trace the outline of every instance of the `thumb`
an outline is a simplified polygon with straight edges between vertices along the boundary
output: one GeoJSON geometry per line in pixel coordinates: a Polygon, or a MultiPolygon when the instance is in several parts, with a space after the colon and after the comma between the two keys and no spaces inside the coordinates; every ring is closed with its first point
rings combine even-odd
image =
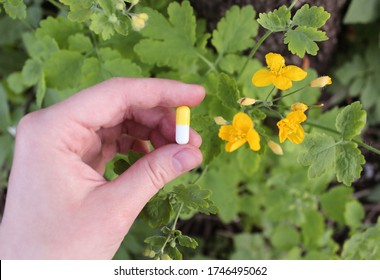
{"type": "Polygon", "coordinates": [[[109,187],[113,188],[112,192],[119,197],[119,201],[128,212],[129,215],[133,214],[137,215],[149,200],[168,182],[174,179],[184,173],[198,166],[202,160],[202,155],[200,151],[197,147],[190,145],[184,145],[170,144],[159,148],[141,158],[126,171],[115,180],[111,182],[109,187]]]}

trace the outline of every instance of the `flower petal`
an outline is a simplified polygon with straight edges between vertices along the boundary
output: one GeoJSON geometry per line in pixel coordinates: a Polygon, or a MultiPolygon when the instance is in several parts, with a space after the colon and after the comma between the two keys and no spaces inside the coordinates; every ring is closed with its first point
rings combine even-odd
{"type": "Polygon", "coordinates": [[[230,138],[233,134],[235,130],[232,125],[224,125],[220,127],[219,131],[218,136],[223,140],[229,141],[230,138]]]}
{"type": "Polygon", "coordinates": [[[279,129],[279,137],[280,143],[283,143],[287,138],[289,133],[289,129],[287,125],[289,121],[290,120],[284,119],[283,119],[278,122],[277,121],[277,125],[279,129]]]}
{"type": "Polygon", "coordinates": [[[245,139],[239,139],[241,140],[231,141],[233,142],[228,142],[225,147],[225,150],[228,152],[232,152],[234,151],[246,143],[247,140],[245,139]]]}
{"type": "Polygon", "coordinates": [[[285,68],[285,61],[284,57],[279,54],[273,53],[269,53],[264,57],[266,58],[266,62],[271,71],[279,72],[284,66],[285,68]]]}
{"type": "Polygon", "coordinates": [[[297,124],[304,122],[307,118],[307,116],[301,111],[292,111],[294,112],[290,112],[286,117],[290,122],[291,123],[299,123],[297,124]]]}
{"type": "Polygon", "coordinates": [[[248,133],[249,130],[253,128],[253,122],[248,115],[242,112],[240,112],[236,114],[233,119],[233,123],[232,125],[236,130],[240,130],[245,133],[248,133]]]}
{"type": "Polygon", "coordinates": [[[306,112],[304,111],[308,110],[308,106],[303,103],[299,102],[292,104],[291,107],[292,111],[297,111],[306,112]]]}
{"type": "Polygon", "coordinates": [[[253,75],[252,80],[252,82],[255,86],[260,87],[264,87],[269,85],[272,84],[276,76],[271,72],[266,69],[263,69],[258,71],[253,75]]]}
{"type": "Polygon", "coordinates": [[[248,133],[246,138],[250,147],[251,150],[256,151],[260,150],[260,139],[259,135],[256,130],[252,129],[248,132],[248,133]]]}
{"type": "Polygon", "coordinates": [[[277,76],[274,80],[273,85],[274,83],[275,87],[281,90],[286,90],[292,87],[292,81],[288,78],[281,76],[277,76]]]}
{"type": "Polygon", "coordinates": [[[307,76],[307,72],[296,66],[291,65],[283,68],[280,74],[281,75],[293,81],[298,81],[302,80],[307,76]]]}
{"type": "Polygon", "coordinates": [[[296,127],[296,130],[291,133],[288,135],[288,139],[293,143],[295,144],[299,144],[303,142],[304,138],[304,131],[301,125],[299,123],[296,127]]]}

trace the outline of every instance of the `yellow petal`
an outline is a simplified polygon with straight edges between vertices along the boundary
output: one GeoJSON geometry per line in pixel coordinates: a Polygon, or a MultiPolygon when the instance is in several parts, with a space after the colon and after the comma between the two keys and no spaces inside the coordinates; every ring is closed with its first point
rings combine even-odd
{"type": "Polygon", "coordinates": [[[288,139],[293,143],[295,144],[299,144],[303,142],[304,138],[304,131],[301,125],[297,125],[297,129],[292,133],[288,135],[288,139]]]}
{"type": "Polygon", "coordinates": [[[292,104],[291,108],[293,112],[294,111],[298,111],[305,112],[308,108],[308,106],[300,102],[292,104]]]}
{"type": "Polygon", "coordinates": [[[229,140],[231,136],[234,132],[235,130],[232,125],[224,125],[220,127],[218,135],[222,140],[230,141],[229,140]]]}
{"type": "Polygon", "coordinates": [[[287,123],[290,121],[286,119],[283,119],[278,122],[277,121],[277,125],[279,129],[279,137],[280,143],[283,143],[287,138],[289,130],[287,126],[287,123]]]}
{"type": "Polygon", "coordinates": [[[228,152],[232,152],[234,151],[246,143],[247,140],[245,139],[239,139],[241,140],[232,141],[227,143],[225,147],[225,150],[228,152]]]}
{"type": "Polygon", "coordinates": [[[270,70],[273,71],[277,72],[281,70],[284,66],[285,68],[285,61],[284,57],[279,54],[273,53],[269,53],[264,57],[266,58],[266,62],[270,70]]]}
{"type": "Polygon", "coordinates": [[[295,123],[299,123],[297,124],[304,122],[307,118],[307,116],[301,111],[294,111],[290,113],[286,116],[286,119],[288,119],[290,123],[294,124],[295,123]]]}
{"type": "Polygon", "coordinates": [[[259,135],[256,130],[252,129],[247,133],[247,140],[249,144],[251,150],[256,151],[260,150],[260,139],[259,135]]]}
{"type": "Polygon", "coordinates": [[[263,69],[258,71],[253,75],[252,80],[252,82],[255,86],[260,87],[264,87],[269,85],[272,84],[276,76],[276,75],[266,69],[263,69]]]}
{"type": "Polygon", "coordinates": [[[247,114],[240,112],[236,114],[233,119],[233,123],[232,125],[236,130],[240,130],[246,133],[253,127],[253,122],[247,114]]]}
{"type": "Polygon", "coordinates": [[[307,72],[296,66],[290,65],[292,66],[287,66],[284,68],[282,70],[280,74],[281,75],[293,81],[298,81],[302,80],[307,76],[307,72]]]}
{"type": "Polygon", "coordinates": [[[277,76],[274,81],[273,83],[275,86],[277,88],[281,90],[286,90],[292,87],[292,81],[289,79],[285,77],[281,76],[277,76]]]}
{"type": "Polygon", "coordinates": [[[323,76],[321,77],[320,77],[316,79],[311,82],[310,81],[310,86],[313,87],[324,87],[324,86],[332,84],[332,81],[330,77],[328,76],[323,76]]]}

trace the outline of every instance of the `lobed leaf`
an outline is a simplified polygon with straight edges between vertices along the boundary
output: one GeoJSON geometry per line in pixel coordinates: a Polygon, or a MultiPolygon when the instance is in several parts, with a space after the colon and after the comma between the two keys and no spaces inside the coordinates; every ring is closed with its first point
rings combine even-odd
{"type": "Polygon", "coordinates": [[[214,30],[211,43],[216,49],[219,54],[234,53],[243,51],[251,47],[254,43],[253,39],[257,34],[258,26],[255,17],[256,13],[252,6],[247,6],[240,8],[237,6],[232,6],[226,13],[226,15],[219,21],[217,25],[217,29],[214,30]]]}
{"type": "Polygon", "coordinates": [[[313,178],[317,177],[321,175],[325,172],[335,167],[336,144],[333,138],[329,136],[322,134],[316,134],[312,135],[307,135],[303,144],[305,148],[306,152],[299,154],[298,160],[302,165],[309,166],[308,174],[309,178],[313,178]]]}
{"type": "Polygon", "coordinates": [[[315,28],[319,28],[323,26],[330,17],[330,14],[323,9],[325,8],[321,7],[313,6],[311,7],[307,4],[305,4],[296,12],[293,18],[292,23],[294,25],[311,27],[315,28]]]}
{"type": "Polygon", "coordinates": [[[257,21],[260,25],[269,30],[275,32],[286,31],[290,27],[291,21],[291,14],[289,9],[284,5],[279,8],[280,9],[274,9],[276,10],[266,13],[260,13],[258,18],[257,21]]]}
{"type": "Polygon", "coordinates": [[[362,110],[362,106],[360,102],[356,101],[350,105],[346,106],[339,114],[336,119],[336,126],[337,130],[341,133],[343,140],[350,140],[354,137],[360,134],[366,123],[366,111],[362,110]]]}
{"type": "Polygon", "coordinates": [[[307,53],[312,55],[316,55],[319,49],[318,45],[314,42],[324,41],[328,39],[325,32],[316,29],[316,28],[304,26],[298,26],[297,28],[288,30],[286,34],[284,39],[284,43],[288,45],[289,50],[294,54],[302,58],[307,53]]]}
{"type": "Polygon", "coordinates": [[[362,165],[364,165],[366,161],[360,150],[357,148],[357,144],[352,142],[347,142],[338,145],[336,152],[336,170],[337,180],[343,183],[348,186],[351,186],[352,182],[356,179],[360,178],[360,176],[362,169],[362,165]]]}

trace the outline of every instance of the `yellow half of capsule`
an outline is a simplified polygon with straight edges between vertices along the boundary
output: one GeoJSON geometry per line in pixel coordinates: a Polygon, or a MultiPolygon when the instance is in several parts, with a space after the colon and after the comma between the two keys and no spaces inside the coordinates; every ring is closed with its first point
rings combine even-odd
{"type": "Polygon", "coordinates": [[[190,108],[186,106],[181,106],[176,109],[176,125],[190,125],[190,108]]]}

